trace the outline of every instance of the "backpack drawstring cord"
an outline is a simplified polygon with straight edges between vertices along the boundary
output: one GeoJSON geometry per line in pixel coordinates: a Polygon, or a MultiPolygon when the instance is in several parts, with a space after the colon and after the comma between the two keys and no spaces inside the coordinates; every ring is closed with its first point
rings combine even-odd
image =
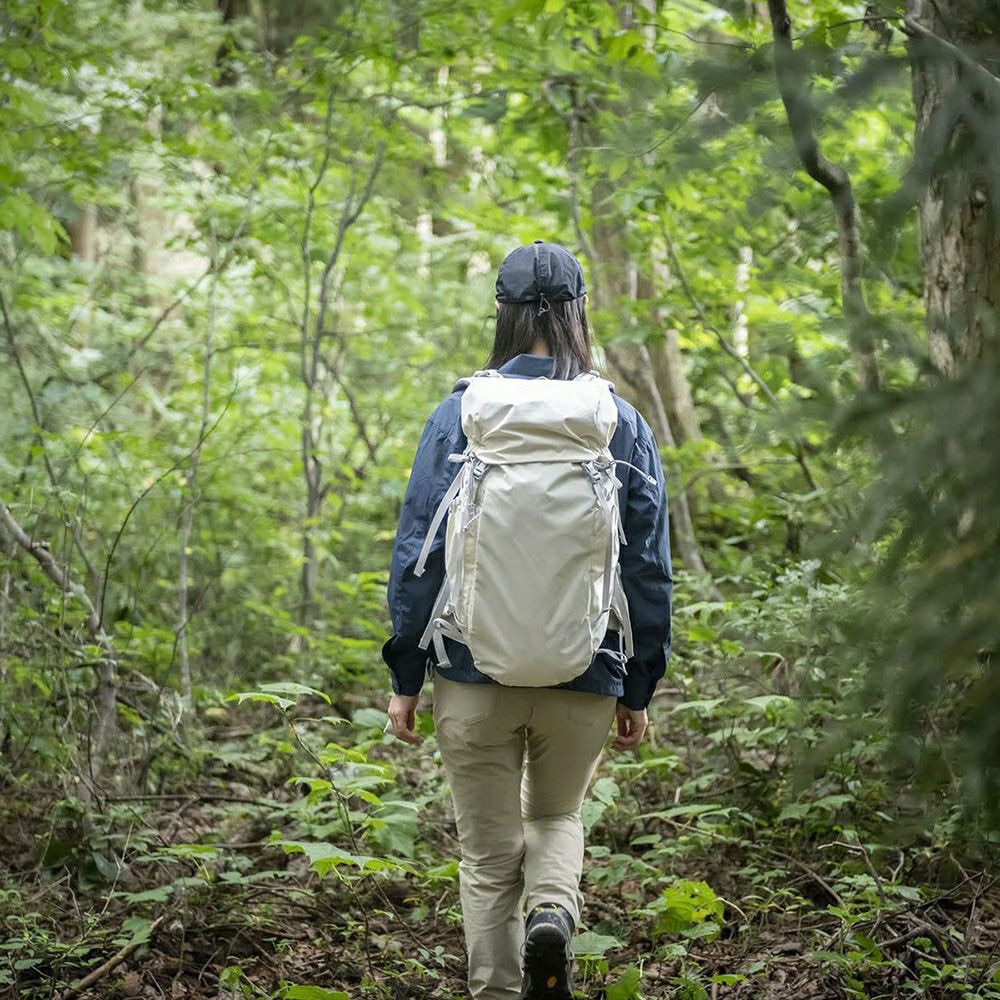
{"type": "Polygon", "coordinates": [[[614,460],[606,464],[611,466],[624,465],[634,471],[648,484],[653,486],[657,485],[657,481],[655,477],[647,473],[633,464],[624,460],[614,460]]]}

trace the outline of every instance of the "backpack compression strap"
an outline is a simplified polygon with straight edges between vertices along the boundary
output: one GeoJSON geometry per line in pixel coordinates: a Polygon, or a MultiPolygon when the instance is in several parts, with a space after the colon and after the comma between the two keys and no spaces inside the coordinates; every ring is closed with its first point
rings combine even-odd
{"type": "Polygon", "coordinates": [[[423,575],[432,545],[442,522],[447,513],[449,506],[462,487],[463,475],[459,472],[448,487],[431,521],[414,570],[414,576],[419,577],[423,575]]]}

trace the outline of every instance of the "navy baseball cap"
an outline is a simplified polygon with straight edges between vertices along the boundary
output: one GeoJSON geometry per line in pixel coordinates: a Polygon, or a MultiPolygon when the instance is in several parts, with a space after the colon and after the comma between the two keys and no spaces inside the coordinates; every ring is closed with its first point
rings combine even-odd
{"type": "Polygon", "coordinates": [[[539,301],[539,315],[547,311],[549,302],[574,300],[586,294],[583,270],[575,256],[560,245],[537,240],[532,243],[517,247],[506,256],[500,266],[496,282],[496,299],[501,303],[508,304],[539,301]]]}

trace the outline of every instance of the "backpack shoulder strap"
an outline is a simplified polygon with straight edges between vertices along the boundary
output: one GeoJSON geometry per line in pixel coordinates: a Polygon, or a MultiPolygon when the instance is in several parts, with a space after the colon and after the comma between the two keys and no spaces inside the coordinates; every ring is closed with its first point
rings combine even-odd
{"type": "Polygon", "coordinates": [[[615,392],[615,387],[614,383],[606,379],[596,370],[589,370],[591,371],[581,372],[574,377],[573,381],[596,381],[605,383],[611,392],[615,392]]]}
{"type": "Polygon", "coordinates": [[[496,369],[477,370],[470,376],[458,379],[454,385],[452,390],[453,392],[463,390],[469,386],[474,378],[487,377],[503,378],[504,376],[496,369]]]}

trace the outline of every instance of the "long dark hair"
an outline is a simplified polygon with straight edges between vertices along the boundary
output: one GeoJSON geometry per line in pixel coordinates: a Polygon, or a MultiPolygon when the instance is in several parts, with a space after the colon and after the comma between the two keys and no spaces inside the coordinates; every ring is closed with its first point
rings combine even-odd
{"type": "Polygon", "coordinates": [[[582,296],[576,299],[548,303],[548,309],[538,316],[538,302],[499,304],[497,309],[495,338],[491,354],[485,367],[496,370],[518,354],[529,353],[538,339],[543,339],[554,360],[552,378],[569,379],[583,371],[589,371],[594,368],[584,300],[582,296]]]}

